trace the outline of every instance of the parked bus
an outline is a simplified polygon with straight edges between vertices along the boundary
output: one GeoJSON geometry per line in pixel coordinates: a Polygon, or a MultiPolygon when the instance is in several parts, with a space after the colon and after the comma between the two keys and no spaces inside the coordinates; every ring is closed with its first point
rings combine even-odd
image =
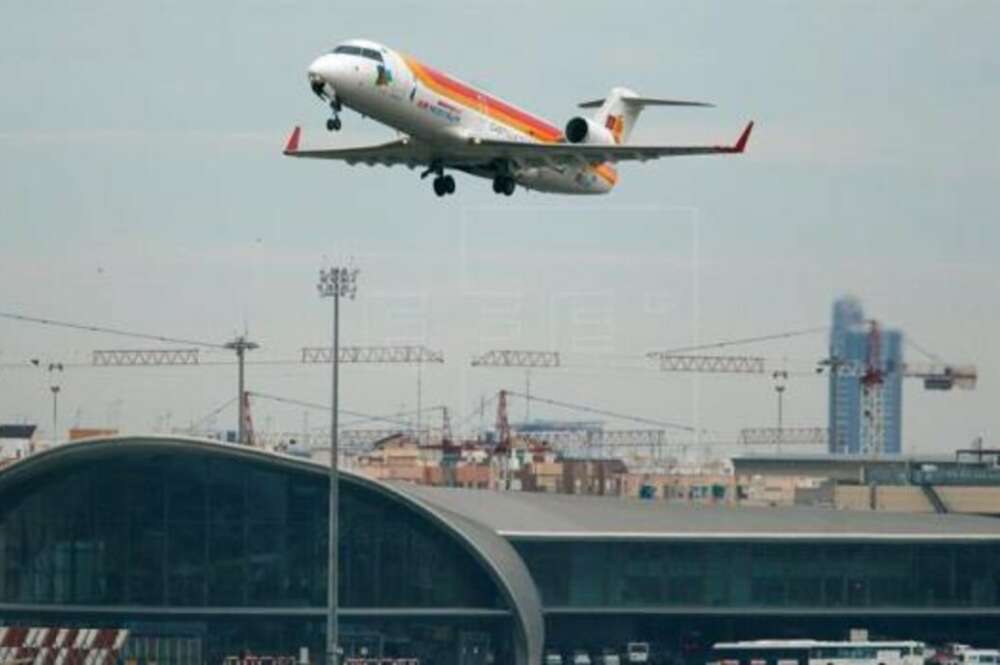
{"type": "Polygon", "coordinates": [[[915,641],[842,641],[788,640],[762,640],[715,644],[708,659],[709,665],[925,665],[925,643],[915,641]]]}

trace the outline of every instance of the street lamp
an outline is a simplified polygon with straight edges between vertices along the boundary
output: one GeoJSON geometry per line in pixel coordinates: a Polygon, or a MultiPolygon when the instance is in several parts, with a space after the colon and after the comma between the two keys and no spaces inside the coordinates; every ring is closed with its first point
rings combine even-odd
{"type": "Polygon", "coordinates": [[[777,435],[776,439],[777,443],[777,451],[780,452],[780,447],[783,437],[783,394],[786,388],[786,382],[788,378],[788,372],[783,370],[773,372],[772,377],[775,383],[774,387],[777,394],[777,435]]]}
{"type": "MultiPolygon", "coordinates": [[[[61,373],[65,370],[62,362],[48,362],[47,369],[49,376],[50,389],[52,396],[52,423],[53,427],[52,434],[52,444],[58,443],[58,395],[61,389],[53,373],[57,371],[61,373]]],[[[29,362],[36,367],[40,368],[44,367],[39,359],[33,357],[29,362]]]]}
{"type": "Polygon", "coordinates": [[[341,297],[356,298],[358,268],[334,266],[326,270],[321,269],[317,287],[321,298],[333,297],[332,350],[332,394],[329,486],[329,511],[328,596],[327,639],[326,647],[327,657],[327,665],[337,665],[338,629],[337,623],[339,546],[339,531],[338,514],[339,504],[338,481],[338,396],[339,366],[339,302],[341,297]]]}
{"type": "Polygon", "coordinates": [[[224,348],[236,351],[238,363],[238,414],[237,437],[239,445],[247,445],[251,443],[248,438],[246,409],[247,405],[247,395],[245,391],[245,353],[259,348],[258,344],[249,340],[244,336],[238,336],[232,341],[225,344],[224,348]]]}

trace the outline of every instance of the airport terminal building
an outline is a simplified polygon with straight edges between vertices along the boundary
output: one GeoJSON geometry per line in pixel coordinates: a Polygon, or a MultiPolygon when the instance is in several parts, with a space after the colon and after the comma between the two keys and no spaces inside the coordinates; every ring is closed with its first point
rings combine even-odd
{"type": "MultiPolygon", "coordinates": [[[[776,637],[843,637],[851,627],[868,628],[872,635],[995,646],[1000,639],[1000,520],[948,515],[897,515],[812,509],[764,509],[681,506],[631,499],[465,490],[382,483],[346,472],[342,476],[340,583],[342,643],[348,654],[418,657],[433,665],[539,664],[545,649],[622,649],[627,641],[650,641],[655,655],[697,662],[702,650],[714,641],[776,637]]],[[[157,644],[147,657],[161,664],[216,663],[243,650],[267,654],[293,654],[307,645],[315,662],[322,659],[325,629],[327,518],[327,469],[310,461],[244,447],[179,437],[119,437],[71,443],[33,455],[0,470],[0,622],[4,624],[113,626],[129,628],[134,639],[157,644]]]]}

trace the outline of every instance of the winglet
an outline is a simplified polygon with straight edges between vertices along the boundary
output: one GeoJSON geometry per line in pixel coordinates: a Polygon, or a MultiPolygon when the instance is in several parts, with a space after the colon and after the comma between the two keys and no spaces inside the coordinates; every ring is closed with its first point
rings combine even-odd
{"type": "Polygon", "coordinates": [[[750,121],[746,127],[732,150],[735,153],[743,153],[747,144],[754,125],[754,121],[750,121]]]}
{"type": "Polygon", "coordinates": [[[294,155],[298,150],[299,143],[301,132],[301,127],[296,125],[288,140],[283,152],[286,155],[294,155]]]}

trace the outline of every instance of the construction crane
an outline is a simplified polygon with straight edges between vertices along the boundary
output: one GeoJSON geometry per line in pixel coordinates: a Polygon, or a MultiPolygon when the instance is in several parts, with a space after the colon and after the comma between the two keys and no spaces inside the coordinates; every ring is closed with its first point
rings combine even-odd
{"type": "MultiPolygon", "coordinates": [[[[397,346],[340,346],[338,353],[338,363],[368,363],[375,364],[398,363],[444,363],[443,353],[431,350],[424,346],[418,345],[401,345],[397,346]]],[[[301,352],[301,362],[306,364],[317,363],[332,363],[332,353],[331,347],[302,347],[301,352]]]]}
{"type": "Polygon", "coordinates": [[[471,367],[494,367],[521,368],[525,369],[525,391],[526,395],[525,408],[525,422],[530,419],[531,395],[531,370],[537,368],[557,368],[561,366],[561,357],[559,352],[531,350],[490,350],[471,360],[471,367]]]}
{"type": "MultiPolygon", "coordinates": [[[[674,442],[668,438],[667,429],[695,432],[693,427],[677,423],[634,416],[586,405],[569,403],[536,396],[531,397],[540,403],[593,416],[602,416],[652,426],[651,428],[604,429],[601,422],[575,423],[576,427],[520,427],[510,424],[508,417],[509,397],[528,398],[527,394],[502,389],[498,394],[496,427],[497,453],[503,456],[510,456],[511,441],[515,432],[519,438],[535,440],[565,451],[583,451],[590,457],[596,449],[602,455],[611,449],[645,449],[651,451],[651,456],[659,458],[665,448],[687,448],[689,444],[674,442]]],[[[509,467],[510,459],[497,461],[509,467]]]]}
{"type": "Polygon", "coordinates": [[[753,356],[680,355],[667,352],[650,352],[645,356],[650,359],[659,361],[661,371],[668,372],[730,373],[743,374],[765,374],[765,358],[753,356]]]}
{"type": "Polygon", "coordinates": [[[767,427],[743,428],[740,432],[739,443],[745,446],[766,445],[808,445],[817,446],[826,445],[828,440],[828,428],[816,427],[781,427],[767,427]]]}
{"type": "MultiPolygon", "coordinates": [[[[444,356],[442,352],[431,350],[421,345],[398,345],[394,346],[340,346],[338,353],[338,363],[366,363],[379,364],[394,363],[417,364],[416,384],[418,421],[417,426],[417,437],[421,436],[422,429],[420,419],[422,411],[422,367],[424,363],[444,363],[444,356]]],[[[331,347],[304,347],[301,351],[302,363],[331,363],[333,354],[331,347]]]]}
{"type": "MultiPolygon", "coordinates": [[[[920,378],[926,390],[947,391],[954,389],[970,390],[976,387],[978,376],[975,366],[956,366],[939,362],[932,365],[919,365],[887,362],[882,359],[882,335],[881,326],[877,320],[870,319],[865,322],[867,329],[865,344],[865,361],[861,362],[832,357],[821,360],[816,371],[820,373],[827,369],[832,376],[858,379],[861,387],[860,453],[875,455],[884,454],[886,441],[885,420],[885,393],[887,379],[895,374],[903,378],[920,378]]],[[[833,435],[835,442],[840,437],[833,435]]]]}
{"type": "Polygon", "coordinates": [[[92,365],[100,367],[109,366],[166,365],[199,365],[199,349],[193,348],[191,349],[126,349],[96,350],[92,352],[92,365]]]}

